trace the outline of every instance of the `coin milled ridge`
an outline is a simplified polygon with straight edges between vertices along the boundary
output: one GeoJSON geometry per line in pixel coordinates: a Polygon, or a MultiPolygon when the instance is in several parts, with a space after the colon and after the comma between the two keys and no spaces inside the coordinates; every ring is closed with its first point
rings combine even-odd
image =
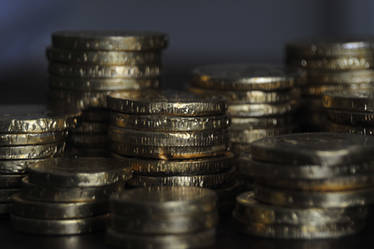
{"type": "Polygon", "coordinates": [[[60,142],[64,141],[67,135],[67,131],[64,131],[60,132],[54,132],[32,133],[22,133],[0,134],[0,146],[4,146],[25,145],[29,145],[44,144],[60,142]]]}
{"type": "Polygon", "coordinates": [[[56,156],[60,155],[64,152],[65,148],[65,143],[64,142],[60,143],[55,143],[35,145],[13,146],[4,147],[0,147],[0,160],[29,159],[38,159],[56,156]]]}
{"type": "Polygon", "coordinates": [[[374,94],[372,91],[364,90],[348,90],[342,91],[327,92],[323,95],[322,102],[324,107],[330,109],[339,109],[355,111],[362,112],[374,112],[374,94]]]}

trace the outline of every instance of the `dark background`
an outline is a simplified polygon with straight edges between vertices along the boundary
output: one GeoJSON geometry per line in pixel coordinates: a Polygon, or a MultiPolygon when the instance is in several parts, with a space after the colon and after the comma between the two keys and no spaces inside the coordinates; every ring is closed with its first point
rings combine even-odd
{"type": "Polygon", "coordinates": [[[65,29],[143,29],[167,32],[170,36],[170,45],[164,56],[164,69],[167,87],[178,88],[185,82],[186,76],[194,66],[208,63],[237,62],[282,63],[284,42],[297,38],[317,36],[373,33],[374,15],[374,1],[366,0],[260,0],[256,1],[244,0],[191,0],[187,1],[175,0],[120,0],[116,1],[96,0],[66,0],[62,1],[40,0],[1,0],[0,15],[1,38],[0,43],[0,90],[0,103],[37,102],[45,102],[47,87],[47,70],[45,54],[45,48],[50,42],[50,33],[56,30],[65,29]]]}

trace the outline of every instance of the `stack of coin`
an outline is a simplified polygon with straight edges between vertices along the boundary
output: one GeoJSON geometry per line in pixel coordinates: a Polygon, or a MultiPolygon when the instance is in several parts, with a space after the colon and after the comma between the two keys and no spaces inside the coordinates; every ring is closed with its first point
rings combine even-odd
{"type": "Polygon", "coordinates": [[[246,188],[251,188],[251,177],[244,175],[247,170],[241,171],[242,167],[246,168],[249,166],[241,161],[242,157],[247,158],[250,154],[250,143],[261,138],[268,136],[274,136],[293,132],[296,126],[291,114],[296,108],[296,104],[297,94],[294,90],[294,76],[281,68],[273,66],[259,65],[235,64],[224,64],[220,65],[210,65],[197,68],[193,71],[194,77],[191,83],[190,91],[207,96],[217,95],[225,97],[228,104],[228,114],[231,118],[230,137],[232,152],[236,154],[238,158],[240,175],[246,188]]]}
{"type": "Polygon", "coordinates": [[[73,154],[84,156],[106,155],[108,144],[107,132],[108,114],[106,103],[106,95],[115,92],[123,92],[130,93],[151,88],[158,88],[161,63],[161,51],[166,47],[168,42],[165,34],[156,32],[102,31],[60,31],[52,33],[52,45],[46,49],[49,62],[49,70],[50,76],[49,83],[50,89],[49,96],[51,105],[57,109],[69,109],[83,111],[84,120],[78,123],[78,127],[73,130],[69,145],[73,154]]]}
{"type": "Polygon", "coordinates": [[[65,235],[78,234],[101,230],[104,230],[107,221],[109,208],[109,197],[113,192],[118,191],[118,187],[125,181],[131,177],[131,168],[125,166],[118,160],[110,158],[77,158],[71,159],[67,158],[51,159],[39,162],[29,168],[29,175],[23,181],[25,185],[21,192],[13,196],[13,204],[11,210],[11,219],[13,227],[18,231],[35,234],[54,235],[65,235]]]}
{"type": "Polygon", "coordinates": [[[222,199],[229,199],[234,188],[234,169],[231,163],[232,155],[228,151],[228,133],[229,121],[226,115],[226,105],[223,99],[214,97],[207,98],[184,92],[166,90],[161,92],[151,91],[130,95],[119,93],[113,93],[108,98],[108,105],[111,109],[112,121],[109,131],[109,136],[112,141],[112,150],[115,156],[120,157],[132,166],[134,170],[134,177],[131,181],[131,186],[196,186],[217,189],[218,193],[222,199]]]}
{"type": "Polygon", "coordinates": [[[356,233],[363,229],[367,218],[368,205],[374,203],[374,138],[351,134],[335,133],[300,133],[266,138],[252,143],[252,158],[248,163],[252,164],[251,172],[256,178],[255,193],[245,193],[237,197],[237,205],[233,214],[242,232],[264,237],[279,238],[309,239],[338,237],[356,233]]]}
{"type": "Polygon", "coordinates": [[[324,130],[327,117],[322,106],[321,99],[324,92],[329,90],[334,91],[340,91],[344,89],[349,89],[366,88],[369,83],[374,81],[374,58],[373,54],[374,50],[374,39],[366,38],[349,38],[341,39],[337,38],[331,39],[320,39],[299,41],[291,42],[286,45],[286,56],[287,64],[292,68],[297,68],[305,71],[305,85],[301,87],[303,113],[301,114],[300,119],[303,123],[303,129],[306,131],[320,131],[324,130]]]}
{"type": "Polygon", "coordinates": [[[216,207],[216,194],[211,190],[193,187],[159,187],[157,188],[142,188],[125,191],[111,197],[111,210],[112,214],[110,226],[107,233],[107,243],[112,246],[128,249],[137,248],[204,248],[215,244],[215,228],[218,222],[218,217],[216,207]]]}
{"type": "Polygon", "coordinates": [[[11,195],[19,191],[22,179],[26,173],[26,169],[31,165],[46,158],[52,157],[60,155],[64,152],[67,129],[76,121],[73,116],[63,114],[51,113],[44,105],[6,105],[0,107],[0,214],[6,214],[8,211],[8,205],[11,195]]]}

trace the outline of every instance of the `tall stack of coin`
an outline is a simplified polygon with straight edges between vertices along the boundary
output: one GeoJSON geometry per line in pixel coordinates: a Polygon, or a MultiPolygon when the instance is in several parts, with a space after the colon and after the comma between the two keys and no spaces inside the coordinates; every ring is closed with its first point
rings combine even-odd
{"type": "Polygon", "coordinates": [[[193,71],[194,77],[192,81],[190,90],[196,93],[208,96],[216,95],[225,97],[228,104],[228,114],[231,118],[230,137],[232,152],[238,156],[240,175],[247,188],[251,188],[251,176],[244,175],[247,171],[241,171],[242,167],[247,168],[248,166],[240,159],[250,157],[250,143],[263,137],[291,133],[295,128],[295,124],[292,118],[292,113],[296,108],[296,101],[297,95],[294,90],[294,76],[279,67],[262,65],[232,64],[223,64],[221,65],[210,65],[197,68],[193,71]]]}
{"type": "Polygon", "coordinates": [[[204,248],[213,245],[215,241],[215,228],[218,222],[218,217],[216,207],[216,194],[211,190],[193,187],[161,187],[157,188],[143,188],[124,191],[111,197],[111,210],[112,214],[110,226],[107,235],[107,243],[113,246],[127,249],[138,248],[204,248]]]}
{"type": "Polygon", "coordinates": [[[6,105],[0,107],[0,214],[6,214],[8,211],[8,206],[11,195],[19,191],[21,184],[21,179],[25,176],[27,168],[31,165],[46,158],[52,157],[60,155],[64,152],[67,130],[75,121],[73,116],[63,114],[51,113],[44,105],[6,105]]]}
{"type": "Polygon", "coordinates": [[[120,93],[113,93],[108,98],[108,105],[112,112],[112,122],[109,131],[109,136],[112,141],[112,151],[132,166],[134,170],[134,177],[131,181],[132,186],[196,186],[217,189],[220,196],[230,196],[235,184],[233,176],[234,170],[231,163],[232,155],[228,151],[228,133],[229,121],[226,115],[226,105],[223,99],[213,97],[207,98],[184,92],[167,90],[163,91],[149,91],[131,95],[120,93]]]}
{"type": "Polygon", "coordinates": [[[286,45],[286,56],[287,64],[293,68],[298,68],[305,71],[306,77],[305,85],[301,87],[301,91],[303,103],[303,112],[299,118],[303,123],[303,129],[309,131],[319,131],[324,130],[327,117],[322,106],[321,99],[324,92],[328,90],[337,91],[353,88],[366,88],[367,84],[374,81],[374,73],[373,69],[374,65],[374,39],[366,38],[351,38],[341,39],[337,38],[333,39],[326,39],[304,40],[291,42],[286,45]]]}
{"type": "Polygon", "coordinates": [[[108,146],[107,130],[108,122],[108,112],[106,104],[106,97],[109,93],[118,92],[130,93],[151,88],[158,88],[161,63],[161,51],[166,47],[168,42],[166,34],[155,32],[103,31],[59,31],[52,34],[52,46],[47,48],[47,55],[49,62],[49,68],[50,78],[49,82],[50,90],[50,104],[57,109],[70,109],[83,111],[83,119],[73,131],[70,141],[72,153],[82,156],[87,155],[106,155],[108,146]]]}
{"type": "Polygon", "coordinates": [[[118,191],[119,186],[125,181],[131,177],[131,168],[125,166],[118,160],[110,158],[79,158],[71,159],[67,158],[51,159],[39,162],[29,168],[29,176],[23,180],[25,185],[22,191],[13,197],[13,204],[11,210],[11,219],[13,227],[18,231],[35,234],[54,235],[65,235],[78,234],[101,230],[104,230],[107,222],[109,207],[109,197],[113,192],[118,191]]]}
{"type": "Polygon", "coordinates": [[[256,176],[255,193],[245,193],[237,197],[237,205],[234,212],[234,216],[243,232],[259,236],[275,238],[311,239],[340,237],[358,232],[364,228],[368,210],[367,205],[374,203],[374,138],[357,135],[338,133],[302,133],[264,138],[252,144],[251,174],[256,176]]]}

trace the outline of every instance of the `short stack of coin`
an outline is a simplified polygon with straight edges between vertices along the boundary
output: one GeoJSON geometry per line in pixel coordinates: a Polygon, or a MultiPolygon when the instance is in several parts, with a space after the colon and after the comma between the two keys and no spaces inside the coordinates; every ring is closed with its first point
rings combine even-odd
{"type": "Polygon", "coordinates": [[[31,165],[46,158],[52,157],[60,155],[64,152],[67,129],[75,123],[74,117],[66,114],[59,114],[50,112],[44,105],[6,105],[0,107],[0,214],[5,214],[7,213],[10,196],[20,190],[21,182],[26,173],[26,169],[31,165]]]}
{"type": "Polygon", "coordinates": [[[109,198],[112,193],[118,191],[119,187],[127,180],[131,177],[132,169],[123,165],[119,160],[108,158],[90,158],[65,158],[51,159],[37,163],[29,168],[29,175],[23,180],[25,185],[21,192],[13,196],[13,204],[11,210],[11,218],[12,224],[15,230],[27,233],[49,235],[68,235],[86,233],[105,229],[109,210],[109,198]]]}
{"type": "Polygon", "coordinates": [[[274,137],[268,137],[257,141],[252,144],[251,174],[256,176],[255,193],[245,193],[237,197],[237,205],[233,214],[242,232],[262,237],[304,239],[331,238],[344,236],[359,232],[364,228],[368,213],[368,206],[374,202],[374,138],[357,135],[338,133],[319,133],[315,132],[285,135],[274,137]]]}
{"type": "Polygon", "coordinates": [[[57,109],[69,109],[83,111],[84,121],[79,122],[77,128],[73,130],[69,145],[72,153],[81,156],[93,156],[104,155],[108,153],[107,125],[109,121],[103,112],[108,112],[106,104],[106,95],[115,92],[123,92],[130,93],[151,88],[158,88],[161,63],[161,52],[167,45],[168,41],[166,34],[155,32],[103,31],[60,31],[52,33],[52,45],[46,49],[49,62],[49,70],[50,76],[49,83],[50,89],[49,96],[51,105],[57,109]]]}
{"type": "Polygon", "coordinates": [[[216,194],[211,190],[193,187],[160,187],[156,188],[141,188],[121,192],[111,198],[111,209],[112,215],[110,225],[107,234],[107,242],[109,245],[126,249],[141,248],[163,248],[167,249],[192,248],[205,248],[215,243],[215,228],[218,223],[218,217],[216,207],[216,194]]]}
{"type": "Polygon", "coordinates": [[[166,90],[164,91],[149,91],[130,96],[119,93],[111,94],[108,98],[108,105],[111,109],[112,121],[109,131],[109,136],[112,141],[112,150],[115,156],[120,157],[131,165],[134,170],[134,177],[131,181],[132,186],[196,186],[217,189],[219,196],[231,197],[235,185],[233,176],[234,172],[231,161],[233,157],[228,151],[228,133],[229,121],[226,115],[226,105],[223,99],[212,97],[208,98],[178,91],[166,90]]]}
{"type": "Polygon", "coordinates": [[[263,65],[231,64],[223,64],[221,65],[210,65],[197,68],[193,71],[194,77],[191,83],[190,89],[192,92],[208,96],[216,95],[225,97],[228,104],[228,114],[231,119],[230,135],[231,147],[231,151],[238,156],[240,174],[246,189],[251,187],[251,176],[247,176],[243,174],[242,167],[246,168],[248,165],[241,163],[241,157],[247,158],[250,154],[250,143],[261,138],[268,136],[274,136],[293,132],[296,126],[295,122],[292,118],[292,114],[296,107],[297,94],[294,90],[294,76],[279,67],[263,65]]]}
{"type": "Polygon", "coordinates": [[[338,38],[308,40],[291,42],[286,45],[286,56],[287,64],[293,68],[298,68],[305,71],[306,76],[305,85],[301,87],[301,93],[303,97],[302,109],[304,110],[300,117],[303,122],[303,129],[306,131],[323,131],[327,120],[327,116],[322,106],[321,99],[324,92],[329,90],[334,91],[340,91],[344,89],[349,89],[366,88],[369,83],[374,81],[374,39],[366,38],[351,38],[339,39],[338,38]]]}

